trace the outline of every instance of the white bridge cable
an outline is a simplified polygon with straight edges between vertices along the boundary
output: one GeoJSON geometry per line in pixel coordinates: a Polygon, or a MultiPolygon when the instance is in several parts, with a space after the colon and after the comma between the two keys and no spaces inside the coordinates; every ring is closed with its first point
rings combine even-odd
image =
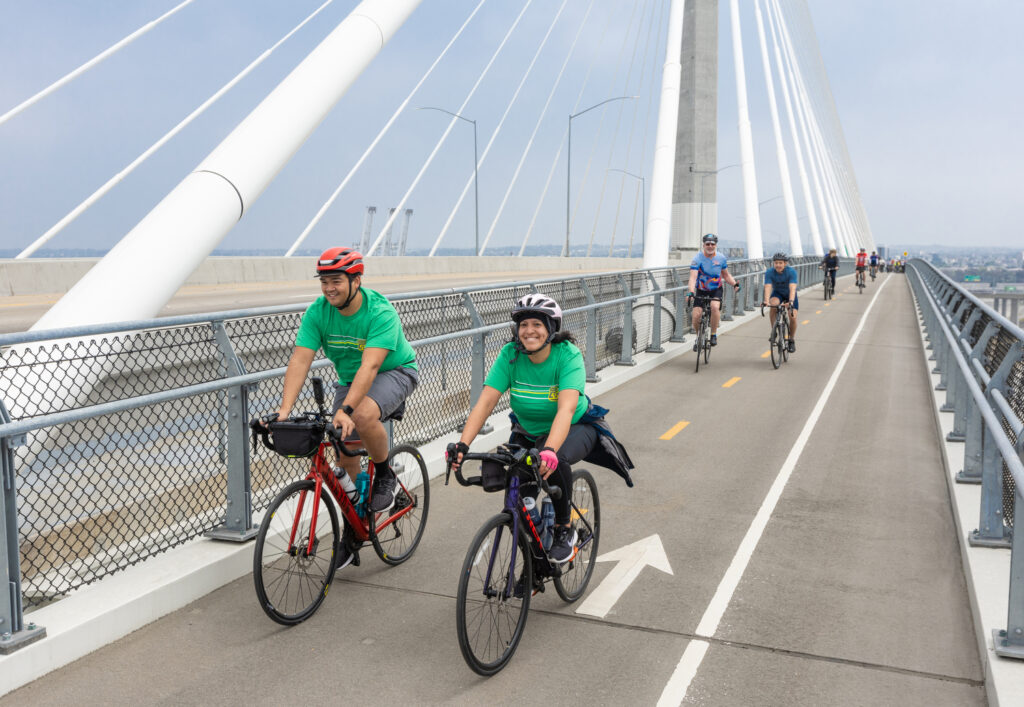
{"type": "Polygon", "coordinates": [[[473,19],[487,0],[481,0],[476,6],[418,82],[377,135],[338,186],[284,255],[291,256],[321,220],[345,187],[408,105],[411,100],[473,19]]]}
{"type": "MultiPolygon", "coordinates": [[[[651,8],[651,14],[648,24],[648,29],[644,47],[644,54],[641,64],[640,74],[634,95],[640,95],[644,86],[648,61],[652,49],[651,36],[654,25],[654,20],[657,13],[657,7],[655,3],[651,8]]],[[[611,234],[611,241],[609,247],[609,257],[612,257],[619,220],[627,175],[622,173],[620,179],[620,189],[611,234]]],[[[633,154],[633,146],[637,117],[641,103],[637,99],[633,104],[633,113],[627,143],[625,160],[626,170],[630,166],[633,154]]],[[[635,230],[635,209],[634,207],[633,222],[633,227],[635,230]]],[[[644,143],[641,143],[641,156],[644,151],[644,143]]]]}
{"type": "MultiPolygon", "coordinates": [[[[536,207],[531,218],[530,224],[522,242],[518,255],[523,256],[525,248],[534,228],[544,201],[547,195],[553,175],[560,161],[560,155],[567,139],[568,125],[562,135],[558,148],[552,160],[545,183],[536,207]]],[[[590,64],[570,113],[575,113],[581,102],[589,82],[596,60],[596,54],[590,64]]],[[[606,21],[597,45],[602,47],[613,18],[612,13],[606,13],[606,21]]]]}
{"type": "Polygon", "coordinates": [[[84,73],[149,31],[194,1],[195,0],[185,0],[178,5],[157,18],[151,21],[58,80],[0,116],[0,126],[7,121],[84,73]]]}
{"type": "Polygon", "coordinates": [[[769,54],[763,16],[761,9],[760,0],[754,0],[754,12],[765,81],[778,167],[790,243],[789,248],[790,254],[800,256],[804,255],[797,219],[787,153],[784,143],[781,124],[775,90],[773,74],[769,54]]]}
{"type": "MultiPolygon", "coordinates": [[[[569,240],[579,211],[582,205],[583,198],[593,162],[604,127],[604,122],[607,114],[609,101],[605,101],[601,109],[597,128],[591,146],[583,176],[577,189],[575,204],[572,210],[569,228],[569,240]]],[[[607,94],[613,96],[624,95],[628,81],[624,83],[624,89],[620,92],[615,88],[618,84],[619,71],[623,63],[623,58],[636,16],[637,3],[634,3],[629,22],[623,34],[623,38],[615,64],[616,70],[609,85],[611,89],[607,94]]],[[[590,253],[590,246],[588,245],[587,255],[590,253]]],[[[571,169],[571,165],[567,165],[567,169],[571,169]]],[[[567,251],[566,257],[570,256],[567,251]]]]}
{"type": "MultiPolygon", "coordinates": [[[[460,118],[452,117],[451,121],[404,195],[395,210],[388,219],[365,255],[372,255],[412,193],[444,143],[456,123],[460,118]]],[[[510,27],[461,105],[454,113],[461,114],[481,84],[531,4],[533,0],[527,0],[520,12],[510,27]]],[[[429,254],[433,255],[440,240],[440,236],[429,254]]],[[[497,128],[487,147],[489,149],[497,132],[497,128]]],[[[482,157],[476,165],[478,170],[482,157]]]]}
{"type": "MultiPolygon", "coordinates": [[[[482,244],[479,254],[483,254],[507,204],[510,195],[517,181],[523,165],[532,147],[534,140],[547,113],[556,91],[560,84],[566,68],[574,52],[595,0],[591,0],[561,66],[524,149],[482,244]]],[[[553,30],[566,4],[564,0],[550,26],[542,44],[546,43],[549,35],[553,30]]]]}
{"type": "MultiPolygon", "coordinates": [[[[619,102],[614,132],[609,145],[607,162],[603,172],[601,186],[594,214],[594,222],[588,245],[587,256],[590,256],[596,232],[608,179],[608,170],[611,166],[617,144],[625,106],[624,102],[619,102]]],[[[637,26],[632,48],[631,58],[628,67],[623,88],[623,95],[635,95],[628,94],[631,79],[636,62],[637,49],[639,44],[639,39],[643,26],[643,22],[649,3],[645,2],[637,26]]],[[[624,35],[624,41],[629,35],[624,35]]]]}
{"type": "Polygon", "coordinates": [[[246,67],[173,128],[62,218],[48,230],[17,255],[16,259],[26,258],[59,233],[80,215],[122,181],[142,163],[185,128],[264,61],[279,47],[335,0],[327,0],[323,4],[246,67]]]}
{"type": "Polygon", "coordinates": [[[766,0],[766,10],[776,66],[790,130],[790,138],[794,148],[794,152],[800,178],[804,204],[807,212],[813,246],[816,254],[820,255],[824,254],[821,236],[818,226],[818,219],[805,163],[803,151],[798,133],[798,126],[787,79],[779,44],[779,39],[770,0],[766,0]]]}
{"type": "MultiPolygon", "coordinates": [[[[646,149],[653,107],[654,97],[658,92],[655,88],[656,72],[659,56],[656,50],[652,55],[651,85],[648,91],[648,105],[643,136],[640,144],[646,147],[641,152],[641,165],[638,173],[646,178],[646,149]]],[[[654,47],[665,47],[668,38],[663,36],[668,12],[668,4],[660,14],[656,41],[654,47]]],[[[631,235],[627,257],[631,257],[635,224],[631,235]]],[[[646,226],[643,206],[641,210],[642,222],[642,233],[646,226]]],[[[646,198],[646,188],[641,188],[641,199],[646,198]]]]}
{"type": "Polygon", "coordinates": [[[780,6],[776,0],[771,0],[770,6],[773,11],[785,64],[784,75],[781,80],[787,82],[791,89],[796,117],[798,122],[813,185],[825,238],[824,247],[842,249],[842,244],[838,243],[832,228],[831,215],[824,197],[815,150],[811,142],[807,121],[796,78],[794,62],[780,6]]]}

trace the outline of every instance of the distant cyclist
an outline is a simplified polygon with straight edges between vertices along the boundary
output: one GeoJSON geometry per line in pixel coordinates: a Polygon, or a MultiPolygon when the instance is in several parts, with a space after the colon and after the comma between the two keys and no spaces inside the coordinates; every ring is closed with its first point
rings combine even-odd
{"type": "Polygon", "coordinates": [[[764,281],[765,285],[764,296],[764,301],[774,307],[770,311],[770,320],[773,330],[776,316],[783,307],[788,305],[790,321],[790,338],[786,344],[789,352],[794,353],[796,348],[795,341],[795,334],[797,327],[797,319],[796,315],[799,308],[797,291],[798,283],[798,276],[796,270],[788,265],[789,257],[786,253],[778,252],[772,256],[772,266],[766,270],[764,281]]]}
{"type": "MultiPolygon", "coordinates": [[[[710,336],[710,346],[717,346],[717,331],[720,321],[720,313],[723,295],[723,280],[739,292],[740,286],[727,269],[727,260],[725,256],[717,253],[718,238],[713,234],[705,234],[702,239],[702,251],[695,256],[692,261],[688,285],[688,300],[697,299],[692,309],[692,324],[695,331],[699,330],[703,309],[703,302],[708,301],[711,307],[710,336]]],[[[697,351],[698,344],[694,343],[694,351],[697,351]]]]}
{"type": "Polygon", "coordinates": [[[819,265],[819,269],[823,269],[829,274],[832,284],[833,291],[835,291],[836,283],[836,274],[839,267],[839,259],[836,248],[831,248],[828,253],[823,259],[819,265]]]}
{"type": "Polygon", "coordinates": [[[879,264],[879,257],[876,251],[872,251],[871,255],[869,257],[870,273],[873,280],[876,276],[879,264]]]}
{"type": "Polygon", "coordinates": [[[856,256],[856,279],[858,285],[865,283],[865,271],[867,267],[867,263],[868,257],[865,248],[862,247],[856,256]]]}
{"type": "Polygon", "coordinates": [[[510,444],[540,448],[541,475],[562,489],[561,497],[552,500],[555,513],[555,525],[549,554],[553,563],[562,564],[572,559],[577,538],[571,526],[571,465],[583,460],[611,469],[623,477],[629,486],[633,485],[629,472],[634,466],[622,445],[616,441],[604,420],[607,410],[592,404],[584,393],[586,377],[583,356],[570,333],[562,329],[562,311],[556,301],[540,292],[521,297],[511,311],[512,340],[503,347],[485,379],[483,389],[464,426],[459,442],[448,446],[448,457],[456,469],[504,392],[508,390],[513,422],[510,444]]]}
{"type": "MultiPolygon", "coordinates": [[[[297,399],[317,351],[323,349],[324,355],[333,362],[338,378],[335,388],[333,425],[347,437],[355,431],[374,462],[376,470],[369,506],[375,513],[387,510],[394,504],[397,479],[389,464],[388,436],[381,421],[404,409],[405,401],[419,382],[415,353],[405,337],[397,311],[382,294],[361,286],[364,265],[361,253],[348,248],[336,247],[324,252],[317,261],[316,272],[323,295],[314,301],[303,314],[284,378],[282,400],[277,419],[287,419],[297,399]]],[[[354,479],[359,471],[359,458],[344,457],[338,461],[354,479]]],[[[342,547],[339,568],[351,561],[352,555],[342,547]]]]}

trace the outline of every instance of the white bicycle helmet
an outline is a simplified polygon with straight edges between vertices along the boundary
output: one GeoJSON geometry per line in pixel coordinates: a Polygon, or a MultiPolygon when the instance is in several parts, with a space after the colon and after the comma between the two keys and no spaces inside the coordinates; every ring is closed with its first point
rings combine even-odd
{"type": "Polygon", "coordinates": [[[521,347],[518,337],[518,327],[521,321],[528,318],[535,318],[543,321],[548,331],[548,337],[546,343],[550,342],[552,338],[561,328],[562,316],[562,310],[554,299],[541,293],[531,293],[520,298],[516,303],[511,312],[512,326],[512,336],[517,348],[521,347]]]}

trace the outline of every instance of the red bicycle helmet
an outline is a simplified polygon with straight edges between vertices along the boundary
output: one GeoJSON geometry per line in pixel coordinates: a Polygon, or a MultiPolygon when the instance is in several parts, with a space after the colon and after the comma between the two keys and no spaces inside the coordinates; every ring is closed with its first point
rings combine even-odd
{"type": "Polygon", "coordinates": [[[364,271],[363,257],[361,253],[350,248],[342,247],[334,247],[325,251],[318,260],[316,270],[316,277],[332,274],[362,275],[364,271]]]}

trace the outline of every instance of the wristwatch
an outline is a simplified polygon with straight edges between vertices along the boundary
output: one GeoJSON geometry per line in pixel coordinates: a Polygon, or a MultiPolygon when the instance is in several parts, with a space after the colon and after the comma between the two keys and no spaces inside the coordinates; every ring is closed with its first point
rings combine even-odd
{"type": "Polygon", "coordinates": [[[341,407],[341,411],[345,413],[347,415],[351,417],[354,411],[354,407],[353,409],[352,406],[346,404],[341,407]]]}

